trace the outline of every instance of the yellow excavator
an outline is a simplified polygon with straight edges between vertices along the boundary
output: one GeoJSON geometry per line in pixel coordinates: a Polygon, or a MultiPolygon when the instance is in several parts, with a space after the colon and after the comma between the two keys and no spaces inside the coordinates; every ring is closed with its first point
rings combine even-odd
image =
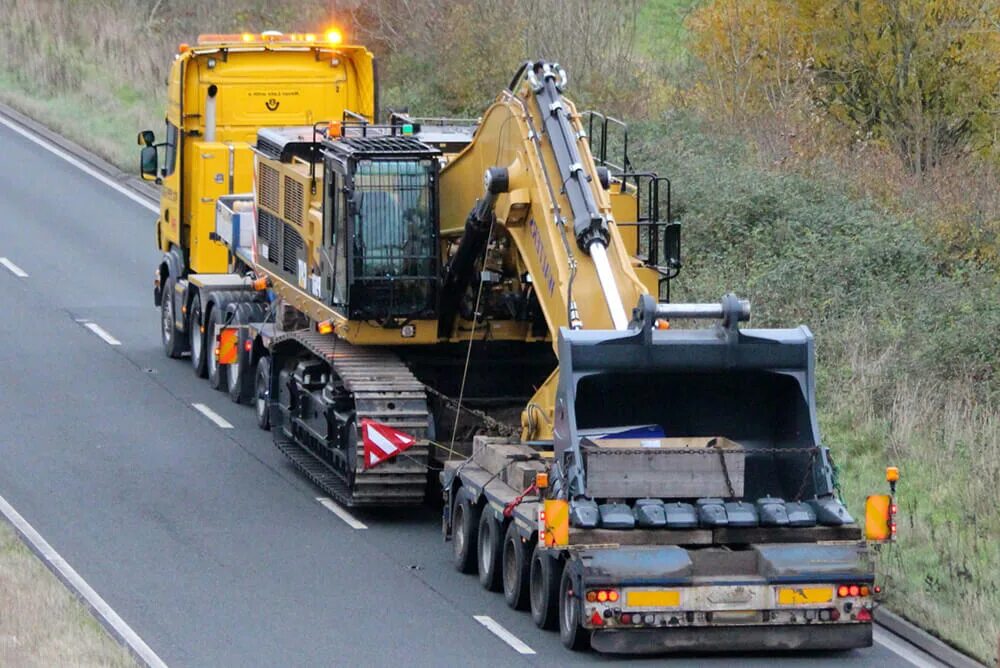
{"type": "MultiPolygon", "coordinates": [[[[162,169],[153,133],[141,133],[143,175],[169,178],[176,156],[230,155],[228,187],[225,172],[181,179],[165,191],[157,238],[165,254],[153,281],[167,355],[191,354],[194,370],[237,401],[255,405],[259,427],[272,430],[276,444],[309,479],[346,506],[383,506],[421,503],[431,481],[443,488],[445,537],[452,542],[456,569],[477,574],[486,589],[502,590],[510,606],[529,609],[539,627],[559,628],[564,644],[614,653],[705,649],[842,649],[870,645],[874,574],[862,531],[839,500],[828,450],[820,444],[815,408],[812,335],[808,329],[743,329],[751,306],[731,295],[707,305],[660,302],[681,266],[679,225],[669,219],[669,180],[633,170],[627,156],[627,130],[615,119],[579,112],[563,95],[568,75],[557,63],[526,62],[479,120],[466,121],[393,114],[379,124],[371,54],[362,48],[274,33],[208,40],[182,52],[175,67],[177,130],[162,169]],[[337,86],[338,96],[295,107],[283,121],[257,127],[250,141],[244,108],[285,103],[300,78],[337,86]],[[289,80],[259,62],[264,58],[301,68],[289,80]],[[619,127],[623,154],[615,163],[607,154],[619,127]],[[713,327],[681,330],[676,324],[709,318],[713,327]],[[207,201],[216,207],[213,221],[197,213],[207,201]]],[[[882,530],[879,540],[894,538],[893,514],[886,510],[882,530]]]]}

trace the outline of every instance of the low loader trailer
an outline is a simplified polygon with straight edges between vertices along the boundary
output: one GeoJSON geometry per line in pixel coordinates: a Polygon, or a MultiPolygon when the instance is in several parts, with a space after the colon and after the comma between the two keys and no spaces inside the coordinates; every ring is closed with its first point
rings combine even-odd
{"type": "Polygon", "coordinates": [[[661,301],[680,268],[680,227],[670,216],[669,180],[608,156],[609,134],[624,125],[598,113],[582,113],[563,95],[568,76],[556,63],[526,62],[480,119],[423,119],[395,112],[379,124],[375,59],[364,47],[343,45],[341,35],[270,34],[207,37],[181,49],[171,72],[166,142],[141,132],[143,176],[164,183],[156,240],[164,255],[153,276],[164,350],[169,357],[188,357],[196,375],[256,410],[257,422],[298,469],[342,505],[380,508],[424,503],[429,490],[443,498],[443,531],[459,571],[472,574],[514,608],[529,609],[539,627],[557,629],[566,647],[612,653],[786,649],[845,649],[872,645],[876,542],[893,540],[895,507],[891,495],[871,497],[864,532],[838,498],[830,452],[820,441],[815,407],[813,335],[807,328],[749,329],[750,303],[728,294],[719,303],[680,304],[661,301]]]}

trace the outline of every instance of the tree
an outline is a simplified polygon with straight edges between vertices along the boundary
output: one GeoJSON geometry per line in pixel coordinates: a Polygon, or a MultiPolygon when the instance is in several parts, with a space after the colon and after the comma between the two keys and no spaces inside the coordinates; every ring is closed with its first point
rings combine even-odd
{"type": "Polygon", "coordinates": [[[809,101],[861,137],[883,139],[895,149],[914,173],[921,173],[951,155],[991,147],[997,132],[1000,107],[1000,4],[986,0],[714,0],[696,11],[690,20],[694,52],[703,63],[722,108],[734,115],[774,111],[790,100],[789,91],[806,88],[809,101]]]}

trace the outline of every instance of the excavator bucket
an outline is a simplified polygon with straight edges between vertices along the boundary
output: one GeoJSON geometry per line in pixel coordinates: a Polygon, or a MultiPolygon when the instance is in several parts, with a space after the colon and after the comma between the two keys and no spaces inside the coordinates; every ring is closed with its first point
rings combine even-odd
{"type": "Polygon", "coordinates": [[[739,329],[738,322],[749,318],[749,304],[727,294],[721,304],[659,304],[645,296],[633,313],[630,329],[618,331],[559,330],[560,377],[556,403],[555,448],[568,473],[570,499],[580,495],[593,499],[666,499],[694,501],[708,496],[751,501],[773,499],[799,502],[833,494],[827,453],[820,447],[814,397],[814,347],[812,334],[806,326],[789,329],[739,329]],[[663,319],[712,318],[719,321],[714,327],[696,329],[662,328],[663,319]]]}

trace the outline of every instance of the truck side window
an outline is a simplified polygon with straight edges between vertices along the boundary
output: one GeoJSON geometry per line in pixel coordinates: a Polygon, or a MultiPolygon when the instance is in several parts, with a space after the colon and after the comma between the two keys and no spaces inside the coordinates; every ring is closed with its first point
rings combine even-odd
{"type": "Polygon", "coordinates": [[[174,125],[167,119],[166,124],[165,157],[164,162],[164,176],[168,176],[172,175],[176,167],[179,139],[179,132],[178,127],[174,125]]]}

